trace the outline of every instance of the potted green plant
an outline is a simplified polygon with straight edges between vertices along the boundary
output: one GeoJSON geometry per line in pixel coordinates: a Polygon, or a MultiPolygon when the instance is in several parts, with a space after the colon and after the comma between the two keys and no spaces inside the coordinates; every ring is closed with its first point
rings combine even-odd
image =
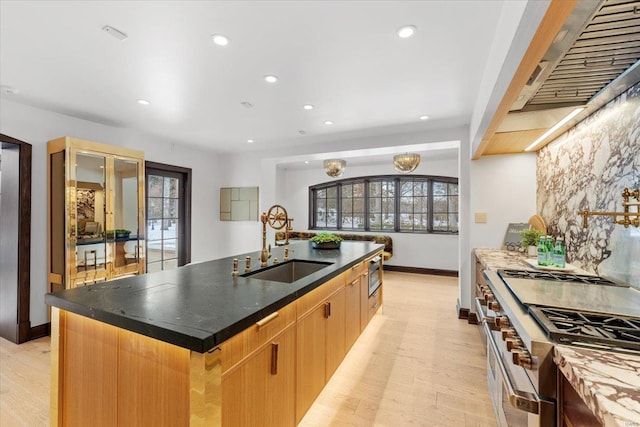
{"type": "Polygon", "coordinates": [[[342,240],[344,240],[341,237],[331,233],[325,232],[321,232],[311,238],[310,240],[313,248],[318,249],[338,249],[342,240]]]}
{"type": "Polygon", "coordinates": [[[545,233],[537,229],[533,228],[529,228],[521,231],[522,246],[527,252],[529,256],[537,256],[537,246],[539,238],[545,233]]]}

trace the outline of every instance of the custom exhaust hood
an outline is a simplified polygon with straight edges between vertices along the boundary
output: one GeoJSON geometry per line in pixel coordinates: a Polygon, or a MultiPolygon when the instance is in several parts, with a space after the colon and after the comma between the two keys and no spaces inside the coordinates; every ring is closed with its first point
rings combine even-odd
{"type": "MultiPolygon", "coordinates": [[[[578,1],[562,24],[555,27],[559,29],[553,39],[548,38],[546,51],[539,60],[533,55],[536,49],[544,51],[536,41],[545,24],[544,19],[523,61],[534,58],[532,73],[523,76],[526,82],[504,97],[502,102],[508,105],[508,113],[495,117],[474,157],[478,159],[481,155],[519,153],[538,140],[538,144],[528,149],[534,151],[541,148],[570,127],[640,81],[640,1],[618,0],[588,1],[578,1]],[[549,132],[553,126],[572,113],[573,117],[560,127],[549,132]],[[578,107],[585,107],[580,112],[574,112],[578,107]]],[[[547,15],[553,15],[554,0],[547,15]]]]}

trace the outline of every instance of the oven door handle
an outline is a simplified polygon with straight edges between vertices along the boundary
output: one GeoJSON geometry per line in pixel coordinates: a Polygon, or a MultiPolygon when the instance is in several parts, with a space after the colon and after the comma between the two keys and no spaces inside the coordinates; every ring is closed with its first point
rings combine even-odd
{"type": "Polygon", "coordinates": [[[498,330],[495,324],[495,317],[491,317],[484,314],[483,306],[481,298],[475,298],[475,305],[480,325],[481,324],[488,324],[490,329],[494,330],[498,330]]]}
{"type": "Polygon", "coordinates": [[[480,298],[475,298],[475,307],[477,312],[478,318],[480,323],[483,323],[495,321],[494,318],[487,317],[484,313],[483,306],[481,302],[480,298]]]}
{"type": "Polygon", "coordinates": [[[514,408],[531,413],[536,414],[540,414],[540,398],[535,394],[518,390],[515,389],[510,376],[505,366],[501,355],[488,324],[486,322],[482,324],[487,336],[487,341],[490,345],[495,356],[495,359],[500,371],[504,388],[508,395],[508,399],[510,403],[514,408]]]}

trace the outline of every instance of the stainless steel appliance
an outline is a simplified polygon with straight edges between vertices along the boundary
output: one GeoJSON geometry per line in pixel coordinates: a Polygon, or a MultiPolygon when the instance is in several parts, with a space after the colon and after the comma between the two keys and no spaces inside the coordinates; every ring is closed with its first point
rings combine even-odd
{"type": "Polygon", "coordinates": [[[369,280],[369,290],[368,295],[370,296],[377,290],[381,283],[382,256],[376,256],[369,261],[369,267],[368,265],[369,272],[368,276],[369,280]]]}
{"type": "Polygon", "coordinates": [[[555,426],[556,368],[552,359],[553,343],[559,343],[619,351],[634,352],[640,350],[640,293],[628,285],[601,277],[554,272],[523,270],[484,271],[487,283],[478,286],[476,304],[487,345],[488,382],[499,424],[506,426],[555,426]]]}

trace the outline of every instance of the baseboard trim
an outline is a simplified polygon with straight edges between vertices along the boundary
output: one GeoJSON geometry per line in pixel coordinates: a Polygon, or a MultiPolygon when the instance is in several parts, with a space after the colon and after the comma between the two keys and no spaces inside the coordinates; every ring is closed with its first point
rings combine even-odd
{"type": "Polygon", "coordinates": [[[31,340],[41,338],[50,335],[51,327],[50,323],[44,323],[46,324],[39,325],[31,328],[30,330],[29,339],[31,340]]]}
{"type": "Polygon", "coordinates": [[[454,270],[432,269],[428,268],[412,267],[401,266],[384,264],[383,269],[386,271],[405,272],[410,273],[423,274],[443,276],[454,277],[458,277],[458,271],[454,270]]]}
{"type": "Polygon", "coordinates": [[[470,312],[467,319],[469,324],[477,325],[478,323],[478,318],[476,313],[470,312]]]}
{"type": "Polygon", "coordinates": [[[469,317],[470,310],[469,309],[460,307],[460,301],[458,298],[456,301],[456,310],[458,317],[458,319],[468,319],[469,317]]]}

